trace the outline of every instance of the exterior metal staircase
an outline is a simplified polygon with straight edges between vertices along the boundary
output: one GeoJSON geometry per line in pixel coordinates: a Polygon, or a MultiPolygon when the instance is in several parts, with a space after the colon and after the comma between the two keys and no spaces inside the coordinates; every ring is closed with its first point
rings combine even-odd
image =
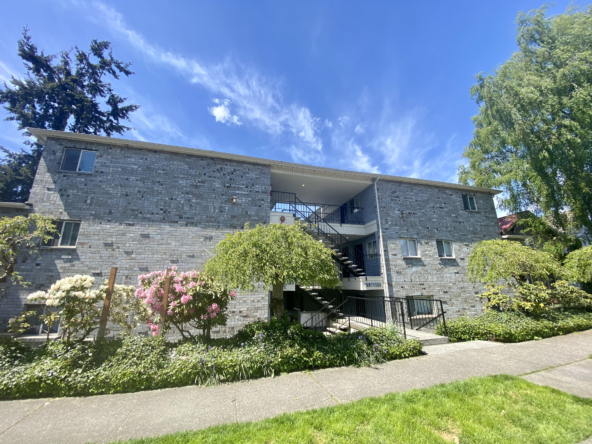
{"type": "Polygon", "coordinates": [[[365,272],[341,251],[343,245],[347,245],[348,241],[333,227],[325,220],[328,216],[322,214],[316,210],[314,204],[307,204],[298,199],[295,193],[291,193],[278,191],[272,191],[271,196],[271,209],[277,211],[288,212],[294,214],[295,218],[301,221],[307,225],[306,231],[314,238],[319,241],[332,250],[335,261],[339,264],[341,273],[346,270],[355,277],[364,276],[365,272]]]}

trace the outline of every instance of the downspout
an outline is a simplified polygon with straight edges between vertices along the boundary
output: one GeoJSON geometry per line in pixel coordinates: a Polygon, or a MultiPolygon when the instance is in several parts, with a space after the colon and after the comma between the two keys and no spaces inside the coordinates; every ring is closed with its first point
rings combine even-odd
{"type": "Polygon", "coordinates": [[[380,213],[378,196],[377,191],[377,187],[376,185],[379,179],[378,175],[374,184],[375,194],[377,214],[377,222],[379,233],[380,255],[381,268],[383,279],[385,298],[389,298],[388,280],[387,275],[386,268],[386,264],[384,254],[383,238],[382,233],[380,213]]]}

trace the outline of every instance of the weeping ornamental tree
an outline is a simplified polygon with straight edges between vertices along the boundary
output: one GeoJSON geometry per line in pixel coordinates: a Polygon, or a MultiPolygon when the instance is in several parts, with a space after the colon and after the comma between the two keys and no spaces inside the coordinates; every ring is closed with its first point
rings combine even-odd
{"type": "Polygon", "coordinates": [[[473,119],[475,126],[473,138],[464,154],[470,164],[460,167],[459,182],[484,187],[500,188],[505,191],[500,202],[503,208],[513,212],[528,209],[546,216],[552,224],[565,230],[569,228],[561,214],[568,208],[576,225],[587,227],[592,232],[592,5],[583,10],[569,9],[566,13],[546,18],[546,7],[518,17],[517,45],[519,50],[492,74],[479,74],[471,92],[472,97],[480,107],[479,112],[473,119]]]}
{"type": "Polygon", "coordinates": [[[517,242],[502,240],[493,240],[478,242],[469,256],[467,276],[471,282],[481,282],[485,284],[495,284],[502,281],[511,286],[518,284],[530,282],[546,282],[563,274],[560,263],[549,253],[523,245],[517,242]]]}
{"type": "Polygon", "coordinates": [[[205,270],[222,281],[230,288],[235,288],[247,291],[253,291],[258,283],[262,282],[266,287],[272,289],[270,310],[277,318],[281,318],[284,310],[283,291],[284,284],[294,281],[299,286],[311,286],[316,285],[331,288],[339,286],[338,271],[330,250],[305,232],[303,224],[297,223],[292,225],[272,224],[265,226],[259,223],[253,230],[246,224],[245,230],[230,234],[216,246],[214,252],[215,256],[206,262],[205,270]]]}

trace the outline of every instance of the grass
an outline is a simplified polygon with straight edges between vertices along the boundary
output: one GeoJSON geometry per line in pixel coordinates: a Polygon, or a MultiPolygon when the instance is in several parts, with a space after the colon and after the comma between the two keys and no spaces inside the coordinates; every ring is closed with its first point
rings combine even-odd
{"type": "Polygon", "coordinates": [[[227,443],[427,443],[504,443],[541,443],[578,443],[592,434],[592,400],[582,399],[548,387],[539,386],[513,376],[493,376],[473,379],[374,398],[369,398],[347,404],[315,410],[286,414],[270,419],[252,423],[222,425],[194,432],[185,432],[153,438],[125,442],[131,444],[227,443]]]}

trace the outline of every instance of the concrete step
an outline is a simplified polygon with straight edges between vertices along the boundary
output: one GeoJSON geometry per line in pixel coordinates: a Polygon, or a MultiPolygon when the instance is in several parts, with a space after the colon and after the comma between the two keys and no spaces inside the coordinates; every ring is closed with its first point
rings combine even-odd
{"type": "Polygon", "coordinates": [[[423,331],[419,330],[407,329],[406,332],[407,339],[415,339],[420,341],[426,346],[430,345],[434,345],[445,344],[449,342],[448,338],[444,336],[436,335],[436,334],[423,331]]]}

